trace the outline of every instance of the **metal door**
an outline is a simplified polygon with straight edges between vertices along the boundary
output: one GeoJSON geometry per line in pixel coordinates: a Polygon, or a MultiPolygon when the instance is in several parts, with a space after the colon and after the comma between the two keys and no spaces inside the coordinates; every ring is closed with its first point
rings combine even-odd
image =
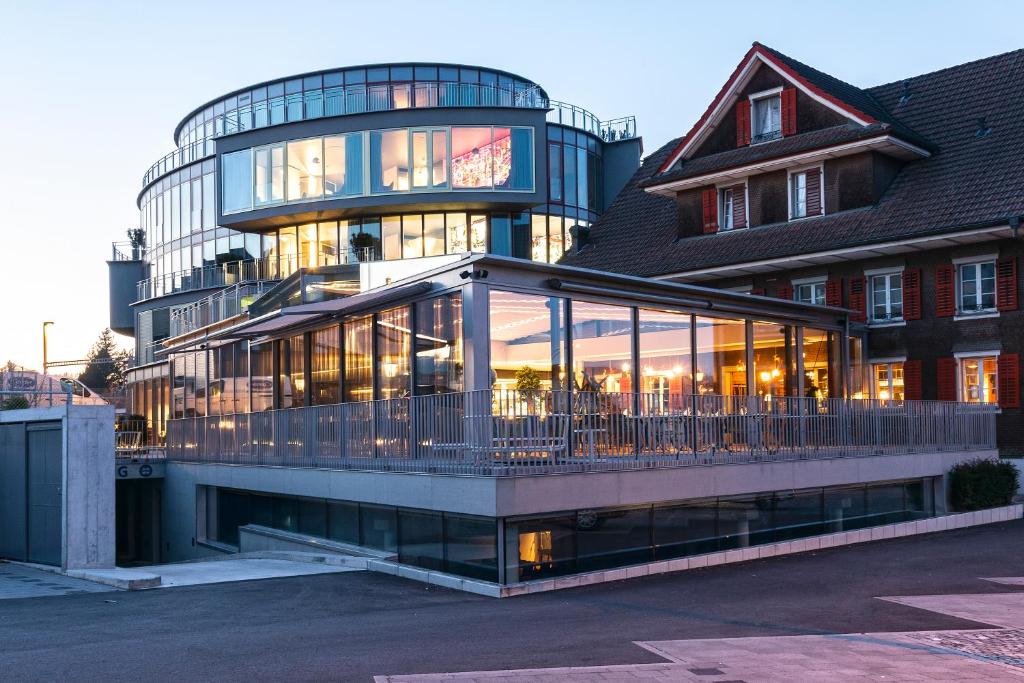
{"type": "Polygon", "coordinates": [[[27,431],[28,471],[28,561],[44,564],[61,565],[62,451],[61,429],[48,427],[35,428],[30,426],[27,431]]]}

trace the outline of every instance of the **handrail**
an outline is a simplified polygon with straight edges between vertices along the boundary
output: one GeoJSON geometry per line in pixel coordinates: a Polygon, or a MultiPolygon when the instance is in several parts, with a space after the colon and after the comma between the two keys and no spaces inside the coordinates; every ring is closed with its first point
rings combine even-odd
{"type": "Polygon", "coordinates": [[[170,316],[170,338],[176,337],[227,319],[245,312],[254,300],[270,289],[269,281],[259,280],[255,282],[237,283],[215,294],[177,309],[172,309],[170,316]]]}
{"type": "Polygon", "coordinates": [[[635,116],[622,117],[604,122],[587,110],[576,105],[545,98],[536,87],[521,91],[492,84],[418,81],[385,85],[353,85],[313,90],[254,103],[214,116],[212,134],[175,149],[153,164],[143,176],[143,188],[157,178],[182,166],[214,155],[214,139],[244,131],[303,120],[404,109],[455,107],[490,107],[538,109],[548,109],[547,121],[576,128],[609,142],[637,137],[635,116]]]}
{"type": "MultiPolygon", "coordinates": [[[[212,381],[208,392],[212,415],[179,417],[168,422],[168,459],[253,465],[426,472],[490,476],[632,469],[981,450],[995,449],[995,407],[952,402],[634,393],[473,391],[244,413],[230,412],[247,401],[256,410],[267,407],[269,395],[241,396],[235,383],[229,379],[212,381]]],[[[184,394],[175,398],[176,409],[187,405],[184,394]]],[[[282,397],[290,403],[292,388],[282,397]]]]}

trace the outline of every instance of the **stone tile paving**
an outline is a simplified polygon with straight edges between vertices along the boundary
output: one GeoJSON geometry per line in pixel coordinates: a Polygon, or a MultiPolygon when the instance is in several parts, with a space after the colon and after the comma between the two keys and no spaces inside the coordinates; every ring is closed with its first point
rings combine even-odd
{"type": "Polygon", "coordinates": [[[882,597],[881,599],[922,609],[938,612],[973,621],[1011,629],[1024,629],[1024,592],[1006,593],[945,595],[903,596],[882,597]]]}
{"type": "Polygon", "coordinates": [[[923,633],[906,634],[907,639],[931,646],[976,655],[989,661],[997,662],[1024,670],[1024,630],[1014,629],[998,629],[996,630],[923,633]]]}
{"type": "Polygon", "coordinates": [[[54,573],[21,565],[0,561],[0,600],[4,599],[46,597],[83,593],[111,592],[115,589],[88,581],[73,578],[54,573]]]}

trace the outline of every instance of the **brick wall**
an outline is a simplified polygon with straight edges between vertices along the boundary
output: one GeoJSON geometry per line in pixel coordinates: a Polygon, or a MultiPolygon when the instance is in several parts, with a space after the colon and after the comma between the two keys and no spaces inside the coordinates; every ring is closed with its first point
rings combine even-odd
{"type": "Polygon", "coordinates": [[[788,220],[787,177],[787,171],[779,171],[750,177],[748,185],[749,214],[751,227],[788,220]]]}

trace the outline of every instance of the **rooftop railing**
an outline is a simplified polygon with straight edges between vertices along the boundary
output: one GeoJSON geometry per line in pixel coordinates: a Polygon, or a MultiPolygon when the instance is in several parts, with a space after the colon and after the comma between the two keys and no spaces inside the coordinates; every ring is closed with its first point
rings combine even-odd
{"type": "Polygon", "coordinates": [[[138,246],[126,241],[121,242],[112,242],[112,248],[111,261],[136,261],[145,259],[147,252],[145,246],[138,246]]]}
{"type": "Polygon", "coordinates": [[[583,130],[608,142],[636,137],[635,117],[630,116],[604,122],[582,107],[545,98],[536,87],[523,90],[491,84],[447,82],[415,82],[384,85],[354,85],[308,91],[249,104],[212,117],[212,134],[182,146],[166,155],[150,167],[143,179],[143,188],[159,177],[180,167],[213,155],[215,138],[250,130],[302,120],[394,110],[447,107],[506,107],[548,110],[547,121],[583,130]]]}
{"type": "Polygon", "coordinates": [[[168,424],[168,458],[178,461],[311,468],[399,471],[494,476],[670,467],[992,449],[995,445],[995,407],[946,402],[619,393],[522,392],[489,390],[172,420],[168,424]]]}

